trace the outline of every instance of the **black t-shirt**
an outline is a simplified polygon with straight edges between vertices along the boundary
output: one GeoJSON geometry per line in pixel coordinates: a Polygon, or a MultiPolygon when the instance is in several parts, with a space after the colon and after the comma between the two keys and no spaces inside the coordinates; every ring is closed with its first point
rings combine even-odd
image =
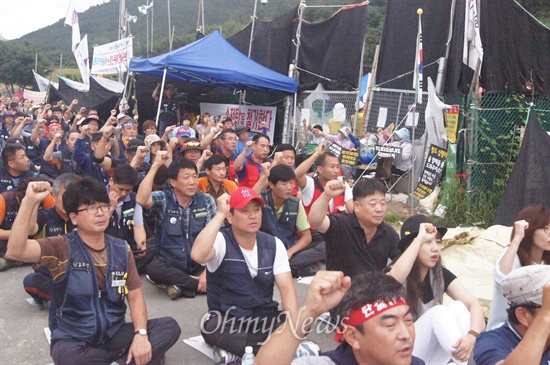
{"type": "MultiPolygon", "coordinates": [[[[425,304],[431,301],[434,297],[432,288],[430,284],[430,275],[427,275],[421,285],[422,289],[422,302],[425,304]]],[[[444,292],[445,292],[452,281],[456,279],[456,276],[450,271],[444,267],[442,269],[443,274],[444,292]]]]}
{"type": "Polygon", "coordinates": [[[352,276],[368,271],[382,271],[387,265],[388,259],[393,260],[400,254],[397,245],[399,239],[399,235],[391,226],[384,222],[379,225],[377,231],[369,243],[367,243],[365,234],[354,213],[347,213],[343,214],[332,214],[328,216],[330,220],[330,227],[323,236],[326,246],[326,264],[327,270],[334,270],[343,271],[345,275],[352,276]]]}

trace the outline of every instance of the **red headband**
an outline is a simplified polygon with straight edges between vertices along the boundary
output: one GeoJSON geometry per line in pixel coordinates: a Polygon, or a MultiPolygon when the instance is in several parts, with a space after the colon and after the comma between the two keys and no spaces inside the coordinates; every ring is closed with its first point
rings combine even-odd
{"type": "Polygon", "coordinates": [[[337,342],[342,343],[344,342],[343,334],[348,326],[354,327],[392,308],[407,304],[404,299],[401,298],[396,301],[379,301],[375,303],[367,303],[360,307],[350,312],[350,315],[342,320],[342,324],[335,333],[334,338],[337,342]]]}
{"type": "Polygon", "coordinates": [[[54,122],[52,123],[50,123],[48,127],[48,130],[52,128],[53,127],[58,127],[62,129],[62,128],[61,124],[54,122]]]}

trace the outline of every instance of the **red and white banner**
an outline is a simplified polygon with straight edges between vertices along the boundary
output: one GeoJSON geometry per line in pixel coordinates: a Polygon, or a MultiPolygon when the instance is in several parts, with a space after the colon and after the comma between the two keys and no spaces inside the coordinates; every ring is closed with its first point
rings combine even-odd
{"type": "Polygon", "coordinates": [[[91,74],[95,75],[102,74],[116,74],[127,71],[130,59],[133,57],[133,45],[132,38],[128,37],[117,41],[102,45],[96,46],[94,47],[92,64],[91,74]]]}
{"type": "Polygon", "coordinates": [[[267,126],[267,134],[273,142],[276,116],[276,107],[227,104],[201,103],[200,106],[200,114],[209,113],[213,116],[224,115],[231,117],[235,125],[244,125],[253,132],[261,133],[262,129],[259,124],[265,121],[267,126]]]}

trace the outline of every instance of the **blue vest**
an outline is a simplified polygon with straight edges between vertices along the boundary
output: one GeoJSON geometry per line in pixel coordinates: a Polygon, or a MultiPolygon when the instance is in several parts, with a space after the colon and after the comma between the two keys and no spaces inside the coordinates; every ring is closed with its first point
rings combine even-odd
{"type": "Polygon", "coordinates": [[[52,297],[50,308],[49,325],[52,332],[52,341],[66,339],[83,341],[94,346],[105,344],[120,328],[125,322],[126,305],[124,301],[126,286],[112,286],[113,280],[126,280],[128,267],[128,247],[125,241],[105,235],[107,254],[106,289],[100,291],[93,260],[84,243],[75,231],[66,235],[69,246],[69,255],[64,278],[53,282],[52,297]]]}
{"type": "Polygon", "coordinates": [[[275,238],[262,232],[257,232],[258,272],[254,279],[250,274],[249,269],[242,252],[233,234],[231,227],[219,229],[226,242],[226,251],[223,261],[215,272],[207,271],[207,280],[208,284],[207,301],[209,310],[214,311],[226,312],[233,317],[240,318],[263,318],[269,313],[277,311],[278,303],[273,300],[273,290],[275,281],[273,272],[276,250],[275,238]]]}
{"type": "Polygon", "coordinates": [[[295,197],[291,197],[284,202],[283,207],[283,211],[279,219],[277,219],[277,210],[274,205],[271,190],[263,190],[261,196],[265,202],[264,206],[262,208],[262,224],[260,230],[264,232],[279,238],[284,244],[287,249],[293,246],[298,238],[296,226],[297,219],[300,201],[295,197]]]}
{"type": "MultiPolygon", "coordinates": [[[[353,351],[350,345],[346,342],[341,344],[334,350],[322,353],[321,356],[325,356],[330,358],[336,365],[358,365],[358,363],[354,356],[353,351]]],[[[424,361],[416,357],[412,356],[410,365],[425,365],[424,361]]]]}
{"type": "Polygon", "coordinates": [[[58,214],[55,207],[49,209],[42,212],[44,223],[42,230],[44,233],[44,237],[50,237],[62,235],[69,233],[77,228],[73,225],[71,220],[69,219],[66,221],[58,214]]]}
{"type": "Polygon", "coordinates": [[[59,174],[68,173],[75,173],[76,171],[76,164],[72,158],[73,152],[70,151],[68,147],[65,146],[61,153],[61,159],[60,161],[61,165],[59,169],[59,174]]]}
{"type": "MultiPolygon", "coordinates": [[[[0,193],[14,189],[19,185],[14,183],[13,178],[7,170],[2,166],[0,169],[0,193]]],[[[27,170],[20,175],[16,178],[19,182],[27,178],[39,175],[30,170],[27,170]]]]}
{"type": "Polygon", "coordinates": [[[121,239],[126,241],[130,246],[134,247],[136,244],[133,233],[133,220],[136,204],[136,193],[130,191],[129,195],[130,199],[122,203],[121,210],[122,217],[119,217],[116,210],[112,214],[109,225],[105,232],[107,234],[121,239]]]}
{"type": "Polygon", "coordinates": [[[165,188],[163,191],[166,198],[166,209],[162,214],[163,218],[157,222],[156,233],[156,255],[161,257],[171,265],[187,273],[196,272],[201,266],[192,260],[190,255],[193,242],[198,235],[207,224],[208,218],[208,213],[206,205],[207,200],[202,198],[204,194],[200,192],[196,192],[192,202],[185,210],[187,211],[187,217],[181,215],[179,211],[180,206],[176,199],[172,188],[165,188]]]}

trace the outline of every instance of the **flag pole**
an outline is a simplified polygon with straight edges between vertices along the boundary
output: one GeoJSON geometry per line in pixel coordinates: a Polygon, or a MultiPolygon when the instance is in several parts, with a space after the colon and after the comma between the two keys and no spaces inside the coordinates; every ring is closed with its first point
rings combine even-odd
{"type": "Polygon", "coordinates": [[[414,215],[414,195],[415,175],[414,171],[415,155],[415,138],[417,109],[417,105],[422,103],[423,69],[423,60],[422,37],[421,17],[423,13],[423,8],[417,9],[418,19],[418,31],[416,41],[415,68],[414,77],[415,101],[413,109],[412,144],[413,153],[411,155],[412,164],[410,178],[411,194],[411,215],[414,215]]]}

